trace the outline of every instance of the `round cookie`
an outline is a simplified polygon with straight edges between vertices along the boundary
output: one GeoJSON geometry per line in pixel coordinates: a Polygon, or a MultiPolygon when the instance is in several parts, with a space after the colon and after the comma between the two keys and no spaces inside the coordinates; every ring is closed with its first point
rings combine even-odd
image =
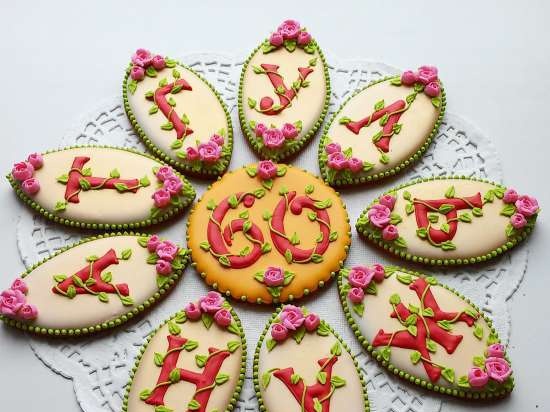
{"type": "Polygon", "coordinates": [[[303,170],[282,164],[277,165],[268,160],[229,172],[212,185],[193,209],[188,222],[187,241],[197,270],[209,285],[227,295],[243,301],[262,303],[273,303],[290,301],[308,294],[325,285],[343,264],[351,241],[347,214],[343,203],[336,192],[317,178],[303,170]]]}

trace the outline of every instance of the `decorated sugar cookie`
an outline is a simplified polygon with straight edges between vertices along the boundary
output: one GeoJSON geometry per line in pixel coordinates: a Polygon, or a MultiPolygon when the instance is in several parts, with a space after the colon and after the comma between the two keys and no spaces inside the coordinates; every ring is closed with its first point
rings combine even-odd
{"type": "Polygon", "coordinates": [[[366,238],[388,251],[404,259],[435,265],[457,265],[486,261],[510,249],[527,237],[533,229],[540,209],[536,199],[526,194],[519,194],[513,189],[508,189],[498,184],[474,178],[460,177],[433,177],[428,179],[412,181],[392,189],[375,200],[361,215],[356,224],[357,231],[366,238]]]}
{"type": "Polygon", "coordinates": [[[422,66],[416,71],[409,70],[398,76],[391,76],[375,81],[353,95],[341,106],[327,126],[319,147],[319,162],[322,175],[326,182],[334,186],[352,185],[373,181],[396,174],[419,159],[426,150],[437,132],[445,111],[445,94],[436,68],[431,66],[422,66]]]}
{"type": "Polygon", "coordinates": [[[252,147],[261,158],[281,161],[294,155],[310,141],[322,123],[327,111],[330,93],[330,83],[327,64],[318,45],[309,32],[295,20],[286,20],[262,43],[252,53],[245,63],[241,76],[239,95],[239,117],[242,129],[252,147]]]}
{"type": "Polygon", "coordinates": [[[138,49],[132,57],[124,78],[123,89],[124,106],[130,120],[140,137],[155,155],[183,172],[205,177],[222,175],[228,167],[232,155],[233,134],[230,116],[226,106],[213,86],[192,69],[172,59],[154,54],[144,49],[138,49]]]}
{"type": "Polygon", "coordinates": [[[154,235],[138,235],[130,233],[118,233],[85,239],[62,250],[27,270],[21,277],[14,280],[10,287],[0,294],[0,318],[9,325],[36,333],[60,336],[76,336],[96,332],[118,326],[150,307],[163,297],[181,276],[188,261],[188,251],[167,240],[154,235]]]}
{"type": "Polygon", "coordinates": [[[410,382],[433,391],[468,399],[489,399],[501,397],[512,391],[514,384],[511,367],[506,355],[506,348],[502,345],[490,320],[466,298],[443,284],[433,277],[399,268],[376,264],[372,267],[360,266],[342,269],[338,278],[341,300],[349,322],[363,347],[378,361],[392,373],[410,382]]]}
{"type": "Polygon", "coordinates": [[[186,179],[171,168],[143,153],[123,148],[92,146],[81,146],[46,152],[45,154],[31,154],[26,161],[16,163],[7,178],[21,200],[49,219],[69,226],[96,229],[120,229],[144,227],[164,221],[175,216],[191,203],[195,196],[195,190],[186,179]]]}
{"type": "Polygon", "coordinates": [[[351,354],[348,347],[327,323],[320,319],[318,315],[292,305],[286,305],[273,314],[258,342],[254,360],[254,383],[261,410],[268,412],[288,411],[317,412],[345,411],[354,412],[369,412],[369,405],[365,383],[354,358],[351,354]]]}
{"type": "Polygon", "coordinates": [[[349,223],[345,207],[335,191],[319,179],[300,169],[266,160],[229,172],[211,186],[194,208],[189,218],[187,238],[193,261],[197,270],[209,285],[227,295],[244,301],[260,303],[284,302],[299,298],[325,285],[345,261],[350,241],[349,223]]]}
{"type": "Polygon", "coordinates": [[[184,310],[176,313],[149,336],[139,355],[129,383],[123,405],[123,412],[154,412],[187,411],[207,412],[218,411],[230,411],[234,409],[242,387],[246,369],[246,343],[240,320],[232,308],[219,293],[212,291],[195,302],[186,305],[184,310]]]}

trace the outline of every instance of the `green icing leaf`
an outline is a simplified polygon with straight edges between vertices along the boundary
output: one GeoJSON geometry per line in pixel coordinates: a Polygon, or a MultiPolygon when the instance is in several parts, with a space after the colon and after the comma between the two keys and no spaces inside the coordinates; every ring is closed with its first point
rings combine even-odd
{"type": "Polygon", "coordinates": [[[169,122],[162,124],[160,127],[162,130],[169,131],[173,129],[174,127],[172,123],[170,122],[169,122]]]}
{"type": "Polygon", "coordinates": [[[54,281],[57,283],[63,282],[67,277],[67,276],[62,274],[58,274],[53,276],[54,281]]]}
{"type": "Polygon", "coordinates": [[[473,358],[473,362],[474,366],[480,367],[483,368],[485,364],[485,358],[482,356],[474,356],[473,358]]]}
{"type": "Polygon", "coordinates": [[[511,217],[516,211],[516,209],[515,205],[511,204],[506,204],[501,211],[500,214],[507,217],[511,217]]]}
{"type": "Polygon", "coordinates": [[[174,321],[179,324],[185,323],[187,319],[187,317],[184,311],[180,311],[178,312],[177,312],[174,318],[174,321]]]}
{"type": "Polygon", "coordinates": [[[346,383],[345,379],[341,378],[340,376],[334,375],[331,378],[331,385],[335,387],[335,388],[339,388],[345,386],[346,384],[346,383]]]}
{"type": "Polygon", "coordinates": [[[262,387],[265,389],[267,389],[271,379],[271,373],[269,372],[267,372],[263,374],[261,378],[262,387]]]}
{"type": "Polygon", "coordinates": [[[441,374],[448,382],[453,383],[454,383],[455,378],[455,374],[454,369],[450,368],[444,368],[441,374]]]}
{"type": "Polygon", "coordinates": [[[291,376],[291,382],[292,384],[296,384],[302,379],[300,375],[295,373],[294,372],[291,376]]]}
{"type": "Polygon", "coordinates": [[[164,361],[164,355],[163,355],[160,353],[156,352],[155,351],[153,361],[154,359],[154,364],[159,367],[160,367],[163,365],[164,361]]]}
{"type": "Polygon", "coordinates": [[[248,100],[248,106],[252,109],[254,109],[256,107],[256,103],[257,103],[255,99],[249,97],[248,100]]]}
{"type": "Polygon", "coordinates": [[[271,179],[265,179],[267,180],[262,180],[261,185],[270,191],[273,186],[273,180],[271,179]]]}
{"type": "Polygon", "coordinates": [[[411,335],[416,337],[417,335],[417,329],[416,325],[411,325],[407,327],[407,330],[411,335]]]}
{"type": "Polygon", "coordinates": [[[313,404],[314,412],[322,412],[323,407],[322,406],[322,405],[318,399],[319,398],[314,398],[313,401],[314,402],[313,404]]]}
{"type": "Polygon", "coordinates": [[[223,373],[219,373],[216,377],[215,381],[217,385],[221,385],[225,383],[229,380],[230,376],[227,374],[223,373]]]}
{"type": "Polygon", "coordinates": [[[189,340],[185,343],[184,348],[185,350],[189,352],[190,352],[196,349],[199,345],[199,343],[195,341],[191,340],[189,340]]]}
{"type": "Polygon", "coordinates": [[[398,224],[403,221],[402,220],[401,216],[395,213],[391,213],[390,218],[390,223],[394,225],[398,224]]]}
{"type": "Polygon", "coordinates": [[[84,190],[88,190],[92,187],[91,186],[87,179],[81,178],[79,180],[79,186],[84,190]]]}
{"type": "Polygon", "coordinates": [[[321,371],[317,373],[316,378],[318,382],[324,385],[326,383],[327,373],[322,371],[321,371]]]}
{"type": "Polygon", "coordinates": [[[112,273],[110,272],[106,272],[101,274],[101,279],[106,283],[111,283],[112,281],[112,273]]]}
{"type": "Polygon", "coordinates": [[[122,183],[115,183],[114,185],[117,191],[120,192],[124,192],[128,190],[128,186],[126,184],[122,183]]]}
{"type": "Polygon", "coordinates": [[[126,249],[122,251],[121,255],[121,259],[124,260],[129,260],[132,255],[132,250],[130,249],[126,249]]]}
{"type": "Polygon", "coordinates": [[[437,108],[439,108],[441,105],[441,99],[439,97],[435,97],[431,99],[432,105],[437,108]]]}
{"type": "Polygon", "coordinates": [[[379,100],[381,101],[376,102],[374,106],[374,110],[377,111],[378,111],[384,108],[385,102],[384,104],[384,100],[379,100]]]}
{"type": "Polygon", "coordinates": [[[335,344],[331,347],[330,352],[332,355],[339,356],[342,354],[341,346],[339,342],[335,342],[335,344]]]}
{"type": "Polygon", "coordinates": [[[66,184],[68,181],[68,175],[66,174],[64,174],[60,176],[55,179],[60,183],[66,184]]]}
{"type": "Polygon", "coordinates": [[[266,346],[269,352],[276,346],[277,342],[275,340],[271,339],[267,339],[266,342],[266,346]]]}
{"type": "Polygon", "coordinates": [[[233,353],[241,346],[241,342],[237,341],[231,341],[227,343],[227,347],[230,352],[233,353]]]}
{"type": "Polygon", "coordinates": [[[401,299],[399,295],[395,293],[391,295],[389,299],[389,302],[394,305],[398,305],[401,301],[401,299]]]}
{"type": "Polygon", "coordinates": [[[446,214],[453,210],[454,210],[454,206],[450,204],[442,204],[439,208],[439,212],[442,214],[446,214]]]}
{"type": "Polygon", "coordinates": [[[382,357],[385,361],[389,362],[391,355],[391,348],[388,346],[384,346],[380,351],[380,353],[382,357]]]}
{"type": "Polygon", "coordinates": [[[364,313],[364,304],[362,303],[354,303],[352,307],[354,312],[360,316],[362,317],[364,313]]]}
{"type": "Polygon", "coordinates": [[[150,108],[148,112],[151,116],[152,115],[157,113],[159,109],[157,105],[155,104],[153,104],[150,108]]]}
{"type": "Polygon", "coordinates": [[[394,240],[394,244],[398,247],[405,248],[407,247],[407,244],[404,238],[402,237],[398,237],[398,238],[394,240]]]}
{"type": "Polygon", "coordinates": [[[156,69],[152,66],[148,66],[146,70],[146,75],[149,77],[156,77],[157,73],[156,69]]]}
{"type": "Polygon", "coordinates": [[[470,386],[468,376],[460,376],[457,380],[457,384],[459,387],[466,388],[470,388],[470,386]]]}
{"type": "Polygon", "coordinates": [[[287,249],[284,254],[285,259],[288,264],[291,264],[293,260],[293,258],[292,254],[289,249],[287,249]]]}
{"type": "Polygon", "coordinates": [[[213,316],[207,313],[203,313],[201,316],[201,320],[206,329],[209,330],[213,323],[213,316]]]}
{"type": "Polygon", "coordinates": [[[407,215],[409,215],[413,213],[414,211],[414,207],[413,203],[407,203],[405,208],[407,215]]]}
{"type": "Polygon", "coordinates": [[[402,283],[407,285],[411,283],[412,283],[412,278],[410,274],[405,274],[401,273],[397,275],[397,280],[402,283]]]}
{"type": "Polygon", "coordinates": [[[436,323],[441,327],[441,328],[447,331],[451,331],[452,329],[451,323],[449,321],[445,320],[441,320],[436,323]]]}
{"type": "Polygon", "coordinates": [[[395,77],[390,80],[390,84],[397,86],[400,86],[402,84],[401,81],[400,77],[395,77]]]}
{"type": "Polygon", "coordinates": [[[352,120],[351,118],[347,117],[342,117],[338,120],[339,124],[347,124],[351,122],[352,120]]]}
{"type": "Polygon", "coordinates": [[[450,186],[445,193],[445,197],[448,198],[453,198],[455,195],[455,190],[454,186],[450,186]]]}
{"type": "Polygon", "coordinates": [[[420,361],[421,357],[421,355],[419,351],[418,351],[415,350],[410,353],[410,358],[411,362],[415,365],[420,361]]]}
{"type": "Polygon", "coordinates": [[[480,340],[482,340],[483,339],[484,331],[482,326],[481,325],[476,323],[474,326],[473,333],[476,338],[480,340]]]}
{"type": "Polygon", "coordinates": [[[175,368],[170,372],[169,377],[170,382],[175,383],[179,382],[180,380],[180,374],[179,369],[175,368]]]}
{"type": "Polygon", "coordinates": [[[187,406],[188,409],[194,411],[192,410],[196,410],[200,409],[200,403],[196,400],[194,399],[190,401],[187,406]]]}
{"type": "Polygon", "coordinates": [[[151,390],[147,389],[143,389],[139,394],[140,399],[143,401],[145,401],[151,394],[152,393],[151,390]]]}
{"type": "Polygon", "coordinates": [[[296,342],[296,343],[300,344],[303,339],[305,335],[306,331],[304,326],[302,326],[296,330],[292,336],[292,337],[296,342]]]}
{"type": "Polygon", "coordinates": [[[428,307],[423,309],[422,314],[425,317],[434,317],[434,313],[433,309],[428,307]]]}
{"type": "Polygon", "coordinates": [[[459,221],[466,223],[471,223],[472,219],[471,215],[468,213],[463,213],[458,216],[459,221]]]}
{"type": "Polygon", "coordinates": [[[446,241],[440,244],[442,250],[445,251],[451,251],[456,249],[456,245],[452,242],[450,241],[446,241]]]}
{"type": "Polygon", "coordinates": [[[430,339],[427,339],[426,342],[426,346],[429,352],[434,353],[436,353],[437,349],[437,347],[436,342],[430,339]]]}
{"type": "Polygon", "coordinates": [[[366,289],[365,290],[366,293],[369,294],[373,295],[377,295],[378,291],[377,287],[375,282],[370,282],[366,289]]]}
{"type": "Polygon", "coordinates": [[[180,149],[183,145],[183,141],[178,139],[177,139],[173,141],[170,146],[172,150],[173,149],[176,150],[176,149],[180,149]]]}
{"type": "Polygon", "coordinates": [[[168,329],[170,334],[173,335],[178,335],[181,333],[181,329],[180,326],[175,323],[171,322],[168,322],[168,329]]]}

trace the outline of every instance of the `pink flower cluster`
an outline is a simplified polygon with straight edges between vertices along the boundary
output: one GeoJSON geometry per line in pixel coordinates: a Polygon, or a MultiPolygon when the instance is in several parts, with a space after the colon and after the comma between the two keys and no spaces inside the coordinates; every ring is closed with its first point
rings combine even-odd
{"type": "Polygon", "coordinates": [[[396,200],[394,196],[388,194],[380,196],[379,203],[373,205],[368,212],[368,217],[371,224],[380,229],[382,229],[382,238],[386,241],[392,241],[398,238],[399,236],[398,230],[396,226],[390,223],[391,217],[391,211],[393,210],[396,200]]]}
{"type": "Polygon", "coordinates": [[[141,48],[137,49],[131,59],[133,65],[130,71],[130,75],[133,80],[140,81],[145,77],[145,72],[148,66],[152,66],[157,70],[161,70],[165,68],[166,64],[165,60],[162,56],[158,55],[154,55],[149,51],[141,48]]]}
{"type": "Polygon", "coordinates": [[[433,98],[439,96],[441,91],[438,79],[438,71],[436,67],[432,66],[421,66],[417,72],[410,70],[403,72],[401,78],[401,83],[407,86],[412,86],[417,83],[420,83],[424,85],[424,93],[428,96],[433,98]]]}
{"type": "Polygon", "coordinates": [[[316,331],[320,323],[320,319],[318,315],[314,313],[309,313],[306,317],[301,309],[293,305],[285,305],[283,308],[279,316],[279,323],[273,323],[271,329],[271,335],[274,340],[278,342],[284,341],[288,336],[299,328],[304,325],[306,331],[310,333],[316,331]]]}
{"type": "Polygon", "coordinates": [[[330,168],[338,171],[347,169],[354,173],[357,173],[363,170],[363,161],[357,158],[353,157],[348,159],[342,151],[341,146],[337,143],[332,142],[328,144],[325,148],[325,150],[328,155],[327,165],[330,168]]]}
{"type": "Polygon", "coordinates": [[[283,285],[284,281],[284,274],[283,270],[279,267],[268,267],[264,273],[263,278],[263,283],[267,286],[271,287],[275,287],[283,285]]]}
{"type": "Polygon", "coordinates": [[[11,287],[0,294],[0,314],[16,319],[27,320],[34,320],[38,315],[38,310],[34,305],[26,303],[26,295],[28,292],[28,287],[22,279],[18,278],[12,283],[11,287]]]}
{"type": "Polygon", "coordinates": [[[155,253],[158,257],[156,264],[156,270],[159,275],[164,276],[170,275],[172,272],[172,261],[177,257],[179,250],[178,246],[172,242],[167,240],[161,240],[158,235],[153,235],[148,239],[146,247],[150,253],[155,253]]]}
{"type": "Polygon", "coordinates": [[[507,204],[514,204],[517,212],[513,214],[510,219],[511,225],[516,229],[522,229],[527,223],[527,218],[538,213],[539,209],[538,201],[533,197],[526,195],[519,196],[516,190],[512,189],[508,189],[503,196],[503,202],[507,204]]]}
{"type": "Polygon", "coordinates": [[[196,148],[191,146],[186,148],[186,158],[190,161],[200,160],[207,163],[214,163],[220,159],[222,152],[222,148],[224,144],[224,140],[222,136],[215,134],[210,137],[208,142],[204,143],[200,143],[196,148]]]}
{"type": "Polygon", "coordinates": [[[35,153],[29,155],[26,161],[15,163],[11,173],[14,179],[20,182],[21,188],[26,195],[35,195],[40,189],[39,181],[33,177],[34,171],[40,169],[43,165],[43,158],[41,154],[35,153]]]}
{"type": "Polygon", "coordinates": [[[183,188],[183,183],[169,166],[161,166],[156,174],[157,179],[163,183],[162,187],[156,190],[152,196],[156,208],[166,208],[170,203],[171,197],[177,197],[183,188]]]}
{"type": "Polygon", "coordinates": [[[511,375],[512,371],[508,362],[504,359],[505,349],[503,345],[499,344],[493,344],[488,347],[487,352],[488,357],[485,361],[485,370],[479,367],[471,368],[468,374],[468,380],[471,387],[478,388],[485,386],[490,378],[501,384],[511,375]]]}
{"type": "Polygon", "coordinates": [[[293,139],[297,137],[300,132],[296,126],[290,123],[285,123],[280,129],[273,127],[269,128],[262,123],[258,123],[255,127],[255,133],[256,137],[261,137],[265,146],[271,149],[281,148],[284,144],[286,139],[293,139]]]}
{"type": "Polygon", "coordinates": [[[351,288],[348,293],[348,297],[352,303],[357,304],[363,301],[365,294],[364,289],[366,289],[373,280],[377,283],[381,283],[384,279],[385,275],[385,270],[383,266],[379,264],[374,264],[371,268],[364,266],[356,266],[351,269],[348,275],[348,281],[351,286],[351,288]]]}
{"type": "Polygon", "coordinates": [[[219,292],[211,291],[207,295],[200,298],[197,304],[193,302],[188,303],[184,308],[187,318],[191,320],[197,320],[201,318],[202,314],[208,314],[213,315],[213,318],[217,325],[226,329],[232,322],[232,316],[230,311],[222,307],[224,300],[219,292]]]}
{"type": "Polygon", "coordinates": [[[270,44],[278,48],[283,45],[285,40],[296,40],[297,44],[302,47],[308,45],[312,39],[312,36],[306,31],[301,28],[300,23],[294,20],[285,20],[278,28],[276,32],[272,33],[269,39],[270,44]]]}

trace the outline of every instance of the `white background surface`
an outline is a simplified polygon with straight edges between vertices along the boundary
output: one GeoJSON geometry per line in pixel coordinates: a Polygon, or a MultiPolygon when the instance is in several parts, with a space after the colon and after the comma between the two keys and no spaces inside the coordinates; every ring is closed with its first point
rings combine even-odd
{"type": "MultiPolygon", "coordinates": [[[[550,15],[550,2],[466,1],[455,2],[421,1],[349,2],[340,0],[324,7],[321,2],[280,1],[269,10],[266,2],[228,2],[198,1],[193,6],[182,1],[116,2],[15,2],[0,0],[0,60],[3,78],[0,102],[0,133],[5,149],[0,151],[0,171],[7,172],[14,161],[23,158],[30,152],[56,147],[65,129],[101,100],[119,92],[124,68],[132,51],[139,46],[176,56],[195,51],[215,51],[241,55],[248,52],[283,19],[292,17],[301,21],[313,32],[321,47],[342,58],[366,58],[406,68],[428,63],[438,66],[447,91],[449,111],[462,115],[485,132],[494,142],[504,166],[504,182],[538,198],[544,210],[530,242],[530,260],[525,280],[513,298],[513,320],[509,352],[515,369],[516,389],[510,398],[496,404],[476,406],[476,410],[499,411],[550,411],[548,344],[550,339],[548,292],[550,283],[545,252],[550,248],[550,239],[546,215],[550,201],[546,166],[550,135],[545,122],[550,113],[546,99],[550,91],[550,50],[546,18],[550,15]]],[[[1,410],[53,410],[63,412],[78,410],[70,383],[47,369],[35,358],[22,335],[16,331],[0,326],[0,386],[1,410]]],[[[0,227],[4,229],[0,241],[3,266],[0,276],[0,285],[6,285],[23,270],[14,240],[19,205],[5,179],[0,185],[0,227]]],[[[235,150],[243,143],[237,127],[235,150]]]]}

